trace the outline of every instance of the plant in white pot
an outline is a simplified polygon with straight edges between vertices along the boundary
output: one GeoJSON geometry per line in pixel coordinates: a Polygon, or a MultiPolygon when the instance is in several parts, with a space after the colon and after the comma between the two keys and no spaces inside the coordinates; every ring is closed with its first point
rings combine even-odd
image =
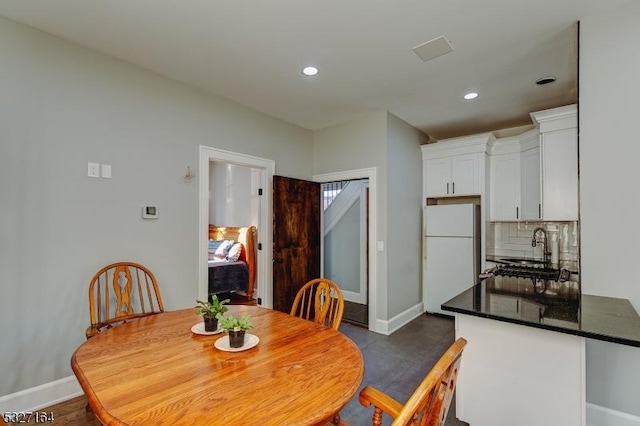
{"type": "Polygon", "coordinates": [[[198,315],[203,315],[205,331],[210,332],[215,332],[218,328],[218,322],[221,317],[222,319],[223,314],[228,311],[228,307],[224,305],[230,301],[230,299],[219,300],[216,294],[213,294],[211,298],[211,302],[207,302],[200,300],[196,300],[197,304],[195,308],[195,313],[198,315]]]}
{"type": "Polygon", "coordinates": [[[232,348],[241,348],[244,344],[245,332],[253,327],[250,315],[245,316],[229,316],[220,318],[220,327],[224,330],[228,332],[229,338],[229,346],[232,348]]]}

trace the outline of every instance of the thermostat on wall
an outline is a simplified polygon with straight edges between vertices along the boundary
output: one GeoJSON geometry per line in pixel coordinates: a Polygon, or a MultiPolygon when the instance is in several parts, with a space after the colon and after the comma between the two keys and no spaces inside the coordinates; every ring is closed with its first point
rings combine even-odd
{"type": "Polygon", "coordinates": [[[157,207],[155,206],[146,206],[142,208],[142,217],[145,219],[157,219],[159,216],[159,212],[157,207]]]}

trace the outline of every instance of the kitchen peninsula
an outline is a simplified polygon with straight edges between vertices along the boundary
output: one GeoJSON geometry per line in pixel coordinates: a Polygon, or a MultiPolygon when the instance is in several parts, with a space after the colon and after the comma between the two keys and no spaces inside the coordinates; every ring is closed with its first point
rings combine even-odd
{"type": "MultiPolygon", "coordinates": [[[[456,416],[474,426],[529,425],[585,426],[586,422],[586,339],[640,348],[640,318],[629,300],[582,294],[581,284],[578,131],[577,104],[560,107],[531,113],[533,128],[513,136],[498,137],[492,133],[455,138],[423,146],[423,194],[426,219],[429,206],[471,203],[479,205],[481,214],[481,264],[475,273],[488,278],[457,295],[448,293],[446,298],[434,301],[434,288],[468,288],[474,281],[460,284],[454,276],[462,269],[462,257],[449,256],[448,263],[441,261],[442,250],[425,250],[423,293],[425,312],[436,312],[434,305],[456,317],[456,336],[467,338],[456,394],[456,416]],[[441,274],[433,275],[433,269],[449,264],[441,274]],[[429,256],[434,267],[429,271],[429,256]]],[[[595,389],[599,384],[591,377],[590,388],[595,389]]],[[[425,240],[432,230],[425,226],[425,240]]],[[[603,383],[604,388],[611,388],[612,383],[603,383]]]]}
{"type": "Polygon", "coordinates": [[[570,290],[571,284],[549,291],[537,292],[530,278],[491,276],[443,304],[441,309],[456,313],[456,337],[463,336],[469,341],[463,360],[456,395],[457,417],[474,425],[585,425],[585,339],[589,338],[620,344],[640,347],[640,317],[628,300],[584,294],[570,290]]]}

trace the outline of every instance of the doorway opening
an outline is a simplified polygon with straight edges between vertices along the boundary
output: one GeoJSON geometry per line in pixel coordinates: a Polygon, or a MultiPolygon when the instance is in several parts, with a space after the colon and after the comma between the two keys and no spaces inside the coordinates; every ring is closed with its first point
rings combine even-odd
{"type": "Polygon", "coordinates": [[[368,244],[368,207],[369,179],[356,179],[322,183],[321,190],[323,201],[323,237],[322,262],[323,276],[339,284],[345,299],[345,307],[343,320],[352,324],[368,328],[368,244]]]}
{"type": "MultiPolygon", "coordinates": [[[[255,190],[261,194],[255,202],[256,206],[251,218],[243,220],[257,220],[257,237],[258,249],[256,255],[256,267],[255,296],[259,305],[272,308],[272,287],[271,282],[272,272],[271,253],[272,241],[270,236],[272,232],[271,209],[271,189],[275,166],[275,161],[204,146],[200,146],[199,161],[199,224],[198,228],[199,254],[199,274],[198,297],[203,301],[208,295],[208,230],[211,219],[210,212],[212,165],[223,167],[227,166],[237,171],[248,170],[251,190],[255,190]]],[[[233,202],[225,207],[235,209],[239,207],[238,203],[233,202]]],[[[232,187],[228,187],[229,193],[233,193],[232,187]]],[[[226,215],[234,212],[225,212],[226,215]]]]}
{"type": "MultiPolygon", "coordinates": [[[[365,314],[367,318],[366,327],[371,331],[377,332],[384,325],[380,325],[376,322],[377,314],[377,261],[376,254],[377,230],[377,168],[371,168],[359,169],[339,172],[313,175],[313,181],[321,183],[326,183],[344,181],[368,181],[365,201],[361,205],[365,208],[367,218],[365,222],[366,232],[360,230],[360,235],[365,236],[366,240],[364,254],[361,254],[360,246],[356,251],[351,247],[344,248],[357,252],[361,259],[359,267],[364,265],[366,273],[361,275],[366,276],[364,291],[357,292],[364,295],[364,303],[347,301],[345,309],[352,303],[366,304],[365,314]]],[[[321,252],[324,257],[324,246],[321,252]]],[[[323,222],[327,220],[323,214],[323,222]]],[[[343,320],[348,321],[345,316],[343,316],[343,320]]],[[[325,262],[323,257],[321,264],[325,262]]],[[[354,306],[360,309],[361,306],[354,306]]],[[[337,282],[342,287],[341,283],[337,282]]]]}

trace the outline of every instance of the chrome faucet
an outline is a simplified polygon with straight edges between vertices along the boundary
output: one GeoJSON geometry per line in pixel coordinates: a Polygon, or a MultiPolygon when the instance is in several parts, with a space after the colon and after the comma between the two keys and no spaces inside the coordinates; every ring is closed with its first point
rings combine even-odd
{"type": "Polygon", "coordinates": [[[550,253],[548,250],[548,235],[546,229],[542,227],[536,227],[533,231],[532,243],[532,247],[536,247],[539,242],[537,238],[537,234],[541,231],[544,237],[543,241],[543,255],[544,267],[548,267],[550,253]]]}

